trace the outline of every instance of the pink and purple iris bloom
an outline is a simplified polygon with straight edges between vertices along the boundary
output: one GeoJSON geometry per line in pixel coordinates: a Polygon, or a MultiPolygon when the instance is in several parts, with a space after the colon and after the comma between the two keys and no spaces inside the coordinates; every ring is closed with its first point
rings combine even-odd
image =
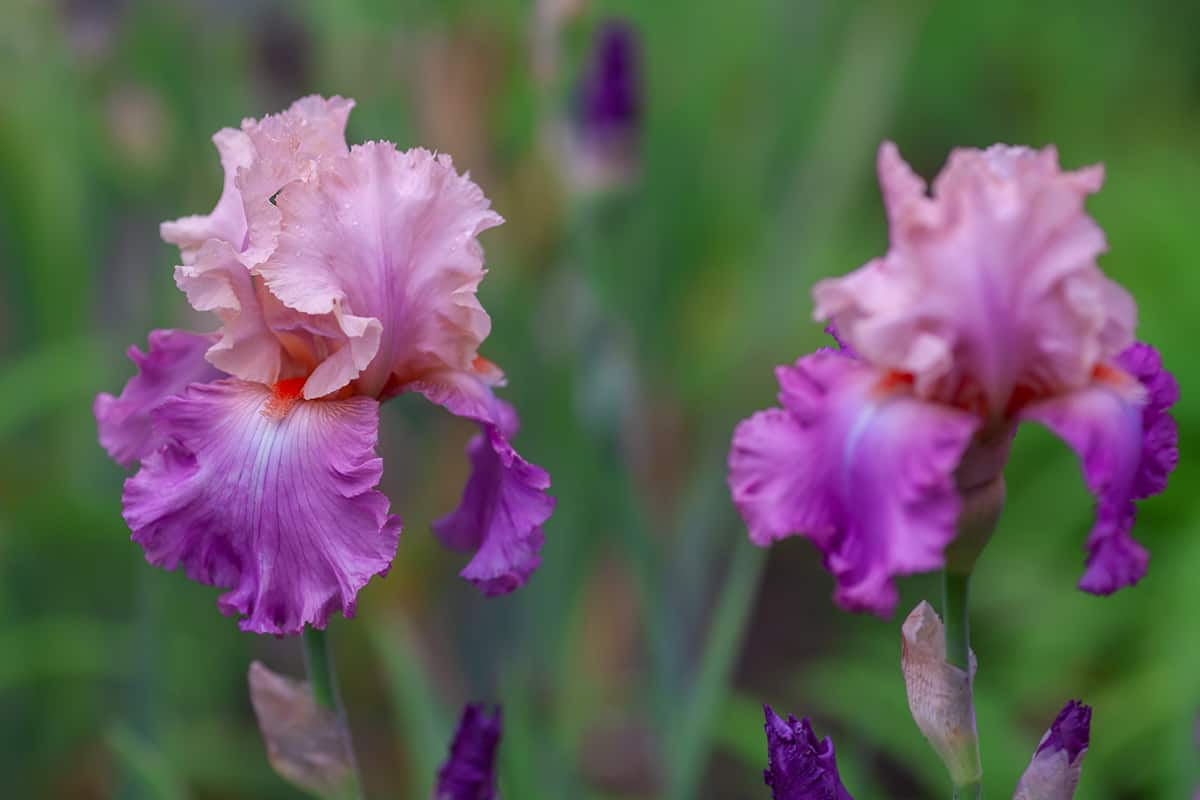
{"type": "Polygon", "coordinates": [[[214,334],[152,331],[148,353],[129,350],[138,370],[119,397],[100,395],[94,404],[102,445],[116,461],[141,467],[124,485],[124,517],[150,563],[227,590],[218,601],[222,613],[242,615],[242,630],[286,635],[325,625],[331,612],[353,615],[359,589],[390,566],[402,527],[378,485],[384,465],[376,453],[380,402],[401,394],[416,393],[481,427],[467,449],[473,468],[458,509],[434,524],[435,533],[450,547],[475,552],[461,574],[489,596],[521,587],[539,564],[543,524],[554,509],[546,471],[522,459],[509,444],[519,425],[514,410],[493,394],[504,374],[477,352],[491,324],[475,293],[485,273],[478,234],[503,222],[475,182],[457,173],[448,157],[379,141],[348,147],[343,134],[353,100],[310,96],[281,113],[219,131],[214,138],[225,174],[223,191],[213,212],[162,224],[163,238],[181,249],[175,280],[195,310],[215,313],[222,325],[214,334]]]}
{"type": "Polygon", "coordinates": [[[1097,508],[1080,589],[1104,595],[1139,581],[1146,569],[1148,552],[1130,536],[1136,501],[1161,492],[1177,460],[1177,433],[1167,409],[1178,399],[1178,387],[1151,346],[1135,341],[1136,307],[1129,293],[1102,273],[1095,260],[1106,248],[1104,233],[1084,209],[1084,199],[1102,186],[1102,167],[1061,171],[1054,148],[1039,150],[1004,146],[954,151],[930,193],[889,142],[879,150],[878,171],[890,229],[889,252],[844,277],[822,280],[814,289],[816,319],[829,321],[839,349],[821,349],[777,370],[780,407],[758,412],[737,427],[730,456],[729,486],[754,542],[763,546],[798,533],[814,541],[836,581],[835,600],[846,609],[891,615],[897,602],[895,577],[939,569],[955,536],[964,498],[1002,481],[1001,472],[1018,423],[1029,420],[1043,424],[1075,450],[1097,508]]]}

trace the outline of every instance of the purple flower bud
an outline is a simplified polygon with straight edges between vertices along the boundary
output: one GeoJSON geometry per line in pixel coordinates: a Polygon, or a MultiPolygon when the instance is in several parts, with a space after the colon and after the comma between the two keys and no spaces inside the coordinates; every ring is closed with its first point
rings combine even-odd
{"type": "Polygon", "coordinates": [[[602,137],[624,136],[634,131],[640,119],[641,110],[639,48],[636,34],[628,24],[622,21],[610,20],[603,25],[596,36],[590,64],[579,85],[578,110],[579,121],[587,135],[602,137]]]}
{"type": "Polygon", "coordinates": [[[1091,708],[1072,699],[1061,711],[1043,738],[1029,766],[1021,778],[1014,796],[1014,800],[1072,800],[1079,778],[1082,759],[1088,748],[1090,732],[1091,708]]]}
{"type": "Polygon", "coordinates": [[[502,721],[499,706],[489,718],[482,704],[468,704],[465,709],[451,744],[448,758],[439,771],[433,800],[496,800],[495,757],[501,735],[502,721]]]}
{"type": "Polygon", "coordinates": [[[1074,763],[1088,747],[1090,734],[1091,708],[1077,701],[1072,700],[1061,710],[1036,752],[1066,750],[1069,762],[1074,763]]]}
{"type": "Polygon", "coordinates": [[[768,769],[764,771],[764,782],[771,787],[773,800],[852,800],[851,796],[843,786],[838,773],[833,743],[829,737],[818,741],[807,718],[799,722],[790,714],[785,722],[768,705],[764,705],[765,727],[768,749],[768,769]]]}
{"type": "Polygon", "coordinates": [[[576,88],[575,102],[574,169],[577,178],[584,186],[602,188],[627,182],[636,169],[638,142],[642,110],[641,87],[640,46],[634,29],[623,21],[610,20],[601,27],[595,38],[589,63],[576,88]]]}

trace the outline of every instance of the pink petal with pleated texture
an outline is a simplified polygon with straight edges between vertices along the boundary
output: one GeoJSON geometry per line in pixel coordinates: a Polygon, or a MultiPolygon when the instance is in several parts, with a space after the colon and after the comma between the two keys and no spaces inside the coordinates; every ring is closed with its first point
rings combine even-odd
{"type": "Polygon", "coordinates": [[[323,162],[318,180],[290,184],[276,199],[282,218],[278,248],[258,270],[271,291],[289,308],[308,315],[335,320],[353,351],[338,368],[315,372],[305,387],[305,397],[317,397],[336,390],[357,377],[360,392],[374,396],[438,370],[471,371],[480,344],[490,331],[490,321],[475,295],[484,274],[483,253],[476,235],[502,222],[477,185],[455,171],[449,158],[418,149],[399,153],[392,144],[376,142],[353,147],[348,156],[323,162]],[[352,319],[356,330],[372,333],[380,326],[377,353],[364,346],[346,321],[352,319]]]}
{"type": "Polygon", "coordinates": [[[845,276],[821,281],[814,289],[817,318],[833,320],[841,337],[865,360],[881,368],[913,374],[919,396],[983,408],[994,419],[1004,415],[1018,385],[1044,395],[1086,386],[1095,365],[1115,356],[1132,341],[1137,309],[1128,293],[1101,273],[1095,258],[1107,248],[1103,233],[1084,209],[1085,198],[1099,189],[1103,176],[1101,167],[1062,172],[1054,148],[1039,150],[998,145],[985,150],[956,149],[935,182],[932,197],[889,142],[879,152],[879,175],[891,230],[888,254],[845,276]]]}
{"type": "Polygon", "coordinates": [[[735,432],[729,460],[729,482],[734,502],[749,526],[751,539],[761,546],[795,533],[811,539],[824,554],[826,566],[837,579],[836,601],[846,609],[891,615],[897,600],[894,577],[941,568],[944,548],[954,539],[961,502],[953,475],[979,423],[968,413],[917,399],[905,385],[893,386],[885,375],[836,351],[819,351],[777,371],[782,408],[767,409],[742,422],[735,432]]]}
{"type": "Polygon", "coordinates": [[[307,625],[323,628],[331,612],[354,615],[357,593],[373,576],[386,572],[394,554],[400,530],[399,518],[388,515],[388,500],[374,488],[382,475],[382,460],[375,455],[379,405],[368,397],[334,401],[302,401],[279,396],[261,385],[232,380],[190,386],[183,395],[170,399],[155,412],[155,428],[169,444],[143,461],[142,469],[125,484],[124,516],[150,563],[172,570],[181,565],[190,579],[230,590],[217,603],[223,613],[244,615],[239,627],[257,633],[294,634],[307,625]]]}

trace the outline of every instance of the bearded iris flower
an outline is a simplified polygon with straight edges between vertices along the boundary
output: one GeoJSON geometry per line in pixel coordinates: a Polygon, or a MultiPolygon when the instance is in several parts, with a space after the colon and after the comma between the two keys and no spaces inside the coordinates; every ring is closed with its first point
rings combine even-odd
{"type": "Polygon", "coordinates": [[[155,330],[147,353],[130,350],[139,370],[118,398],[101,394],[94,405],[102,443],[116,461],[141,467],[124,485],[124,517],[150,563],[172,570],[182,566],[189,578],[230,590],[218,600],[222,613],[243,615],[242,630],[285,635],[324,625],[331,612],[353,615],[358,589],[390,567],[402,525],[377,487],[384,465],[376,453],[380,403],[399,394],[417,393],[481,428],[467,449],[473,468],[458,509],[434,524],[435,532],[448,546],[475,552],[461,574],[490,596],[522,586],[539,563],[542,529],[553,508],[547,472],[521,458],[509,443],[519,427],[516,412],[493,393],[505,381],[501,370],[478,354],[491,324],[475,293],[485,273],[478,234],[501,223],[482,191],[445,156],[376,141],[347,148],[343,131],[354,101],[310,96],[275,114],[214,135],[225,175],[223,191],[213,213],[163,223],[162,236],[181,250],[175,280],[195,309],[215,313],[222,325],[213,335],[155,330]]]}
{"type": "Polygon", "coordinates": [[[889,142],[879,152],[878,171],[890,229],[889,252],[845,276],[822,281],[814,288],[815,317],[829,321],[841,348],[819,350],[777,370],[780,406],[760,412],[738,425],[730,454],[729,486],[754,542],[763,546],[797,533],[814,541],[837,582],[835,601],[849,610],[891,615],[897,600],[894,577],[943,568],[946,548],[954,539],[965,499],[1003,484],[1001,472],[1018,423],[1031,420],[1047,427],[1076,451],[1097,507],[1081,589],[1103,595],[1137,582],[1146,570],[1148,552],[1130,536],[1137,501],[1162,491],[1177,460],[1177,435],[1168,411],[1179,391],[1153,347],[1135,340],[1136,307],[1129,293],[1101,273],[1095,258],[1107,248],[1102,230],[1084,210],[1084,199],[1102,186],[1102,167],[1062,171],[1055,151],[1003,146],[954,151],[930,193],[889,142]]]}

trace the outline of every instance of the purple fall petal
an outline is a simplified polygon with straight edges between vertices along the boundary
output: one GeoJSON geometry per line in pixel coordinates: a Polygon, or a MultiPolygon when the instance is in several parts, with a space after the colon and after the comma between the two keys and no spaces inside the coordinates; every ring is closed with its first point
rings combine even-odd
{"type": "Polygon", "coordinates": [[[433,530],[447,547],[476,553],[460,574],[488,596],[507,594],[524,585],[541,561],[539,553],[544,541],[542,526],[551,516],[556,501],[546,493],[551,481],[547,471],[520,458],[509,442],[520,427],[516,412],[510,405],[494,397],[489,386],[469,375],[453,372],[411,387],[457,415],[474,420],[482,430],[466,447],[473,468],[458,508],[433,524],[433,530]]]}
{"type": "Polygon", "coordinates": [[[894,577],[941,568],[944,548],[954,537],[961,501],[954,482],[955,470],[979,422],[964,411],[918,400],[887,376],[838,352],[825,350],[800,359],[794,366],[777,369],[782,407],[762,411],[740,424],[735,433],[731,452],[729,482],[735,503],[749,526],[751,539],[760,546],[796,533],[808,537],[824,553],[826,565],[837,579],[836,601],[846,609],[891,615],[897,599],[894,577]]]}
{"type": "Polygon", "coordinates": [[[490,717],[481,704],[468,704],[464,711],[450,746],[449,756],[439,771],[433,800],[495,800],[496,796],[496,753],[502,731],[501,711],[498,707],[490,717]]]}
{"type": "Polygon", "coordinates": [[[382,460],[375,455],[379,405],[369,398],[311,402],[282,398],[264,386],[225,379],[216,383],[191,385],[181,396],[170,399],[155,412],[155,430],[170,443],[144,460],[140,471],[125,483],[124,516],[150,563],[172,570],[181,565],[190,579],[230,590],[217,603],[223,613],[245,615],[239,626],[246,631],[279,635],[299,633],[305,625],[323,628],[331,611],[353,616],[358,589],[390,566],[400,530],[399,518],[388,516],[388,500],[375,489],[382,473],[382,460]]]}
{"type": "Polygon", "coordinates": [[[128,356],[138,368],[138,373],[130,379],[118,398],[104,392],[96,397],[94,407],[100,442],[111,458],[123,466],[129,466],[155,451],[164,441],[153,432],[151,412],[170,397],[179,394],[191,383],[204,383],[218,379],[222,374],[205,360],[204,352],[218,340],[216,334],[198,334],[175,330],[155,330],[150,333],[148,352],[144,353],[134,345],[129,348],[128,356]]]}
{"type": "Polygon", "coordinates": [[[842,784],[838,773],[833,743],[829,737],[819,741],[815,735],[807,718],[799,722],[790,714],[785,722],[767,704],[764,708],[769,767],[764,772],[764,781],[772,790],[773,800],[853,800],[842,784]]]}
{"type": "Polygon", "coordinates": [[[1116,366],[1102,370],[1092,384],[1081,390],[1034,404],[1022,411],[1022,418],[1040,422],[1069,444],[1078,454],[1089,490],[1096,498],[1096,520],[1086,544],[1090,554],[1080,588],[1095,594],[1108,594],[1138,581],[1145,573],[1149,553],[1130,536],[1136,513],[1134,501],[1163,490],[1177,459],[1177,429],[1167,410],[1179,395],[1174,379],[1162,367],[1154,350],[1139,342],[1116,358],[1116,366]]]}

